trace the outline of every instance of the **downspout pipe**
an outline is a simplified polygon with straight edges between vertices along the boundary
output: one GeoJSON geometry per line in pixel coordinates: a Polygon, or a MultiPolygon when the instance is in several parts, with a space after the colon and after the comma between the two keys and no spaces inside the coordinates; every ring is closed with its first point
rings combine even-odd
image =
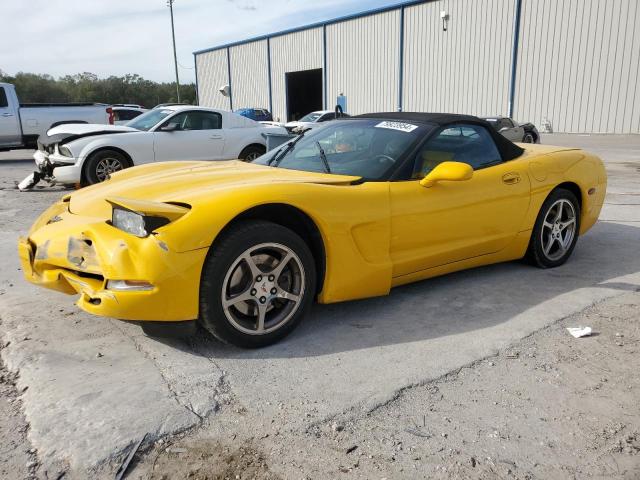
{"type": "Polygon", "coordinates": [[[194,61],[195,80],[196,86],[195,84],[196,96],[196,105],[199,105],[199,94],[198,79],[197,58],[196,54],[193,55],[194,61]]]}
{"type": "Polygon", "coordinates": [[[327,109],[328,100],[327,97],[327,40],[326,23],[323,26],[323,109],[327,109]]]}
{"type": "Polygon", "coordinates": [[[508,116],[512,118],[514,113],[515,92],[516,88],[517,64],[520,35],[521,12],[522,8],[522,0],[515,0],[515,15],[514,20],[513,43],[512,50],[511,71],[508,106],[508,116]]]}
{"type": "Polygon", "coordinates": [[[227,53],[228,79],[229,91],[230,89],[229,95],[230,111],[233,111],[233,88],[231,78],[231,65],[230,52],[230,48],[227,48],[227,53]]]}
{"type": "Polygon", "coordinates": [[[399,81],[398,88],[398,95],[397,108],[398,112],[402,112],[403,108],[403,85],[404,63],[404,34],[405,12],[405,8],[403,5],[400,9],[399,48],[399,54],[398,77],[399,81]]]}
{"type": "Polygon", "coordinates": [[[270,38],[267,38],[267,56],[268,78],[269,104],[269,111],[273,116],[273,110],[272,89],[272,74],[271,57],[270,42],[270,38]]]}

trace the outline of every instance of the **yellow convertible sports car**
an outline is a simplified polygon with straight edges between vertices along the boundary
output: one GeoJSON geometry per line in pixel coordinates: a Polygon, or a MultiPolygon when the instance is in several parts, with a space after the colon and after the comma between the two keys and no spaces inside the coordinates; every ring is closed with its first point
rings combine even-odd
{"type": "Polygon", "coordinates": [[[578,149],[511,143],[484,121],[472,116],[417,113],[378,113],[337,120],[301,135],[252,162],[171,162],[144,165],[119,172],[106,182],[66,195],[41,216],[18,246],[26,280],[42,286],[79,296],[78,305],[89,313],[139,322],[147,332],[168,324],[195,325],[194,320],[220,340],[244,347],[259,347],[275,342],[293,330],[313,301],[328,303],[388,294],[392,287],[467,268],[526,257],[542,269],[563,264],[571,254],[578,238],[596,223],[605,196],[606,176],[601,159],[578,149]]]}

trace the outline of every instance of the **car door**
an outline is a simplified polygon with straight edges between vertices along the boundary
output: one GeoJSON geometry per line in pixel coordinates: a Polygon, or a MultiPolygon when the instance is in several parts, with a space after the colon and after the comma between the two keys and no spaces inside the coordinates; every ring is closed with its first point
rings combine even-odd
{"type": "Polygon", "coordinates": [[[523,138],[524,134],[522,127],[515,125],[511,119],[505,118],[500,119],[500,133],[508,139],[514,142],[521,142],[523,138]]]}
{"type": "Polygon", "coordinates": [[[178,113],[169,118],[154,131],[154,152],[156,161],[185,160],[218,160],[223,157],[225,134],[222,123],[222,117],[220,113],[200,110],[194,110],[178,113]]]}
{"type": "Polygon", "coordinates": [[[482,126],[469,124],[443,128],[420,149],[415,159],[414,174],[411,180],[390,183],[391,213],[391,254],[394,278],[400,276],[482,255],[493,253],[505,248],[515,238],[521,227],[529,206],[530,186],[525,160],[516,159],[503,162],[492,138],[488,131],[482,126]],[[470,164],[474,169],[473,178],[465,181],[439,182],[428,188],[421,186],[420,180],[440,163],[446,161],[457,161],[470,164]]]}
{"type": "Polygon", "coordinates": [[[515,138],[511,141],[518,142],[522,142],[524,138],[525,132],[524,128],[521,125],[514,121],[509,119],[509,121],[513,126],[513,133],[514,131],[513,138],[515,138]]]}
{"type": "Polygon", "coordinates": [[[0,146],[16,146],[22,144],[20,121],[16,111],[11,107],[9,105],[8,98],[6,93],[4,87],[0,86],[0,146]]]}

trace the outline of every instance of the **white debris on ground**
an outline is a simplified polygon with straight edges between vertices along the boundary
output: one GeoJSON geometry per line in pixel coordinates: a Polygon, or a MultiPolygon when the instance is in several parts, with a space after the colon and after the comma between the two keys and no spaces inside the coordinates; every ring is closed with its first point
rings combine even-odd
{"type": "Polygon", "coordinates": [[[582,326],[578,327],[568,327],[566,328],[569,333],[575,338],[579,338],[591,335],[592,331],[591,327],[587,327],[582,326]]]}

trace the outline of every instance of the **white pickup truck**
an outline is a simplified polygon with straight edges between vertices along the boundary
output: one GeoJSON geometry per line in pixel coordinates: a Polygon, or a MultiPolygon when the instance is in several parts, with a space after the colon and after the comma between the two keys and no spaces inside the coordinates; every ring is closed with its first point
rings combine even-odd
{"type": "Polygon", "coordinates": [[[38,136],[46,133],[49,129],[62,124],[113,124],[114,120],[111,106],[103,104],[89,103],[43,104],[20,104],[14,86],[7,83],[0,83],[0,151],[13,149],[28,148],[36,148],[38,136]]]}

